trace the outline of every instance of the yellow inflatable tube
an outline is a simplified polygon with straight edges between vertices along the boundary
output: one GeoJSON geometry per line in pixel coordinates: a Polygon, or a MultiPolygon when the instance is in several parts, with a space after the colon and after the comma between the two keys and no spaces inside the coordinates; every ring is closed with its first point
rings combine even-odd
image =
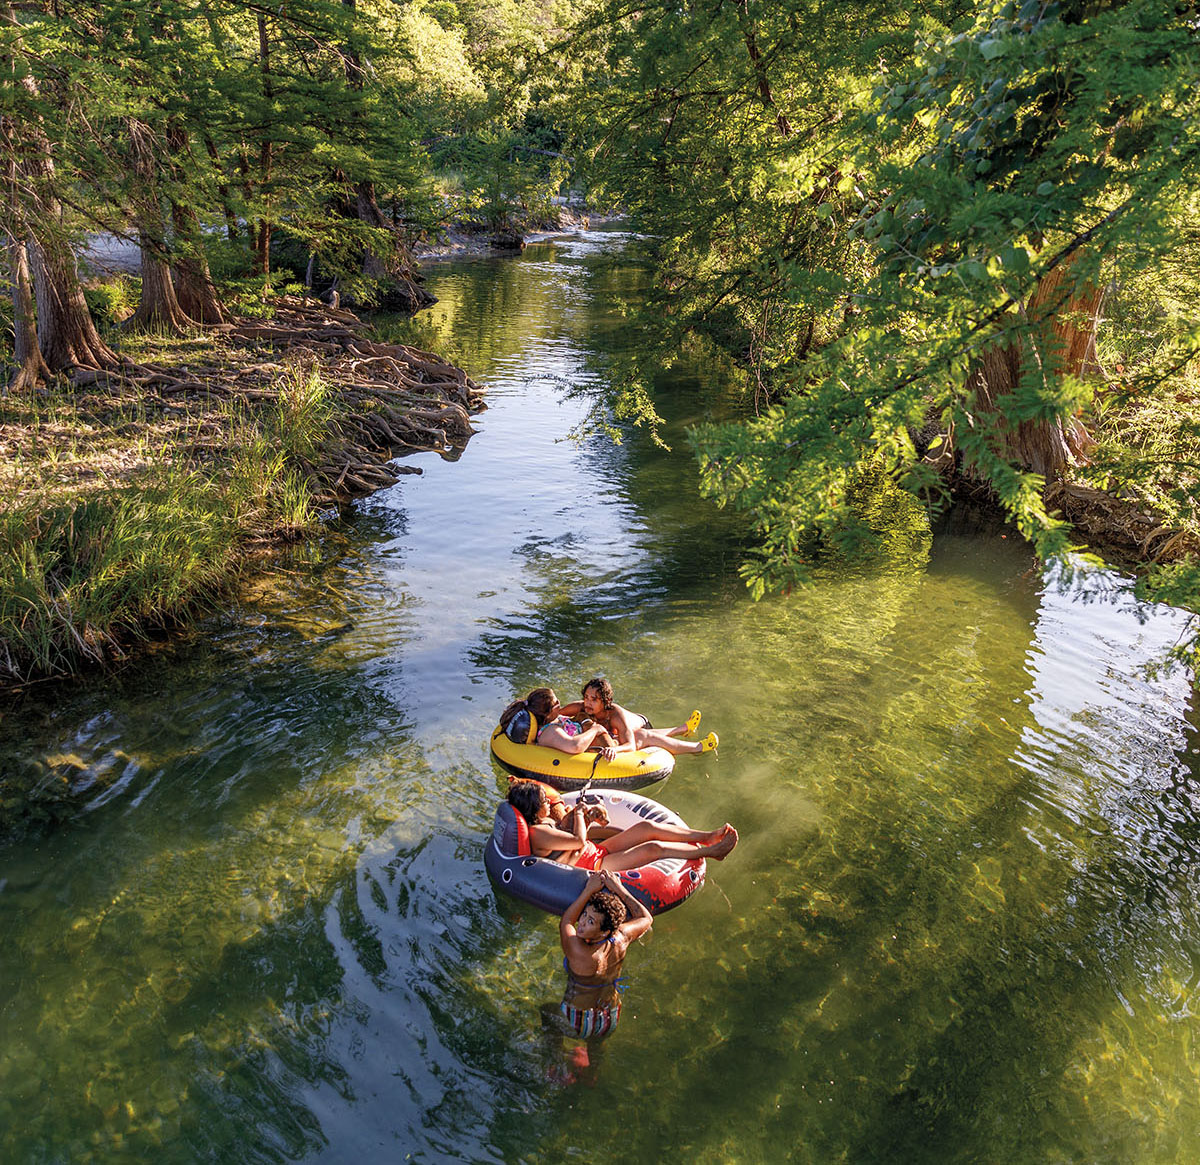
{"type": "Polygon", "coordinates": [[[507,770],[517,776],[544,782],[562,791],[573,791],[581,788],[591,780],[596,789],[604,787],[633,790],[667,778],[673,770],[675,757],[664,749],[658,748],[619,753],[612,761],[605,761],[597,751],[571,754],[536,744],[519,744],[512,741],[501,727],[496,727],[491,738],[491,750],[497,761],[507,770]]]}

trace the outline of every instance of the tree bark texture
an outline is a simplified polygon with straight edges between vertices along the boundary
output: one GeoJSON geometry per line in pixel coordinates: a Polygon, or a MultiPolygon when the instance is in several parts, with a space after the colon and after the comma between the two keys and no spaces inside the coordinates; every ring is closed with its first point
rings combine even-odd
{"type": "Polygon", "coordinates": [[[85,368],[117,368],[121,360],[100,337],[90,316],[79,279],[75,256],[70,247],[59,238],[31,241],[29,252],[36,301],[38,342],[47,366],[54,372],[85,368]]]}
{"type": "Polygon", "coordinates": [[[51,375],[43,357],[37,339],[33,285],[26,241],[9,236],[8,249],[14,309],[14,358],[18,369],[9,384],[10,391],[21,392],[33,387],[51,375]]]}
{"type": "Polygon", "coordinates": [[[135,199],[135,219],[140,241],[142,285],[140,302],[131,322],[138,327],[158,327],[170,332],[179,332],[196,324],[180,305],[175,291],[166,240],[165,219],[156,179],[157,161],[152,132],[144,122],[131,118],[128,123],[134,172],[137,180],[135,199]]]}
{"type": "MultiPolygon", "coordinates": [[[[172,276],[179,305],[186,315],[201,324],[216,325],[226,322],[226,316],[211,276],[204,251],[201,225],[194,209],[171,198],[171,213],[174,230],[175,253],[173,259],[172,276]]],[[[178,162],[188,150],[188,135],[176,118],[167,126],[167,142],[171,153],[172,167],[178,180],[179,174],[178,162]]]]}
{"type": "Polygon", "coordinates": [[[2,224],[9,269],[13,306],[14,356],[16,371],[9,383],[10,390],[16,392],[25,391],[50,375],[37,342],[34,294],[27,247],[27,229],[24,218],[17,145],[11,116],[0,116],[0,149],[3,153],[7,192],[7,203],[2,210],[2,224]]]}
{"type": "Polygon", "coordinates": [[[200,239],[199,224],[192,210],[172,203],[172,213],[178,250],[174,258],[172,274],[179,306],[192,320],[205,325],[217,325],[226,322],[227,317],[209,270],[200,239]]]}
{"type": "MultiPolygon", "coordinates": [[[[1079,376],[1095,361],[1095,345],[1103,288],[1076,282],[1071,271],[1075,261],[1061,264],[1039,282],[1023,311],[1028,326],[1020,341],[994,346],[986,351],[968,376],[966,387],[980,413],[994,415],[998,398],[1015,391],[1023,374],[1035,369],[1045,376],[1066,375],[1079,376]]],[[[1061,478],[1070,464],[1085,460],[1092,442],[1083,424],[1076,417],[1058,417],[1048,421],[1023,421],[1012,427],[996,421],[1003,444],[1002,455],[1043,476],[1048,484],[1061,478]]]]}
{"type": "MultiPolygon", "coordinates": [[[[31,276],[36,307],[36,343],[41,357],[25,354],[29,368],[53,373],[78,368],[112,368],[119,365],[119,359],[100,337],[91,318],[79,281],[75,253],[62,231],[62,208],[55,192],[56,170],[49,140],[38,120],[27,120],[12,147],[12,200],[8,209],[9,247],[14,263],[14,275],[19,279],[18,268],[31,276]],[[23,255],[28,258],[28,268],[20,261],[23,255]]],[[[16,29],[17,21],[12,3],[0,4],[0,22],[16,29]]],[[[33,99],[40,97],[35,77],[27,73],[17,82],[33,99]]],[[[30,331],[25,331],[21,343],[31,343],[30,331]]],[[[24,318],[26,326],[32,317],[27,313],[24,318]]],[[[15,294],[21,294],[14,282],[15,294]]]]}

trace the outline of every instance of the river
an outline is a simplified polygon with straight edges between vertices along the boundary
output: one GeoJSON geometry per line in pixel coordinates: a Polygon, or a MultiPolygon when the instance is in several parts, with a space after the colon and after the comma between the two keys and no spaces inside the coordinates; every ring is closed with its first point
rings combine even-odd
{"type": "Polygon", "coordinates": [[[0,763],[20,778],[3,808],[23,823],[0,852],[0,1161],[319,1161],[1184,1161],[1200,1157],[1200,1074],[1192,1000],[1200,976],[1194,716],[1188,675],[1147,671],[1180,636],[1180,612],[1139,604],[1117,575],[1047,576],[1016,539],[956,515],[938,533],[927,561],[887,573],[827,569],[805,590],[752,603],[736,572],[745,548],[738,517],[698,499],[683,430],[730,407],[728,388],[694,356],[657,385],[670,453],[643,434],[564,440],[636,339],[623,309],[645,277],[611,231],[547,240],[514,259],[449,262],[432,270],[430,326],[488,389],[489,408],[460,460],[416,459],[424,471],[369,499],[231,605],[114,673],[28,693],[0,722],[0,763]],[[561,998],[564,977],[554,921],[494,897],[480,855],[504,782],[486,747],[499,710],[513,695],[547,682],[566,698],[597,672],[612,678],[620,700],[665,726],[699,708],[722,742],[716,754],[684,758],[655,794],[696,826],[734,822],[743,840],[701,891],[630,950],[622,1020],[585,1072],[543,1035],[540,1008],[561,998]]]}

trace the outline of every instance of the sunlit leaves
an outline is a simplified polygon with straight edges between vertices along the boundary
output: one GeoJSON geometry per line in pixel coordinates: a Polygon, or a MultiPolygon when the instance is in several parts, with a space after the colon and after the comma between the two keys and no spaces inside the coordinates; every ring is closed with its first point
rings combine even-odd
{"type": "MultiPolygon", "coordinates": [[[[746,569],[753,590],[788,581],[807,548],[843,524],[854,503],[849,484],[858,467],[873,466],[914,491],[938,484],[911,435],[932,422],[1044,554],[1061,554],[1072,535],[1041,501],[1045,482],[1009,448],[1016,428],[1061,425],[1094,411],[1095,371],[1083,377],[1059,366],[1054,337],[1098,288],[1171,262],[1187,218],[1173,210],[1198,178],[1200,56],[1195,25],[1166,0],[1130,0],[1106,5],[1011,3],[970,11],[954,31],[926,21],[904,53],[884,53],[862,26],[888,19],[881,9],[842,18],[823,5],[747,8],[769,60],[773,101],[803,133],[783,136],[766,110],[741,27],[694,9],[669,27],[658,9],[641,10],[611,61],[636,61],[654,89],[639,89],[630,72],[601,108],[613,154],[605,173],[662,241],[660,254],[673,322],[704,330],[747,360],[777,403],[754,419],[695,432],[703,491],[746,512],[763,548],[746,569]],[[986,409],[975,399],[969,376],[988,351],[1012,351],[1021,373],[986,409]],[[821,39],[839,20],[860,20],[857,54],[821,39]],[[833,108],[824,102],[822,84],[860,98],[833,108]],[[645,29],[652,62],[635,39],[645,29]]],[[[1155,477],[1170,478],[1168,440],[1144,458],[1105,459],[1111,486],[1144,492],[1155,477]]]]}

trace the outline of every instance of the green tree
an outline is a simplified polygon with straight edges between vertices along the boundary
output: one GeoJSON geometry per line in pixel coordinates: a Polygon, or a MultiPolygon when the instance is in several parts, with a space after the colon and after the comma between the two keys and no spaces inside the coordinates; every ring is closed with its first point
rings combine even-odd
{"type": "MultiPolygon", "coordinates": [[[[1062,554],[1072,545],[1068,526],[1046,510],[1047,481],[1085,468],[1101,292],[1131,263],[1161,265],[1180,244],[1178,212],[1196,180],[1196,28],[1191,13],[1163,1],[997,4],[974,16],[949,6],[911,17],[897,6],[759,5],[748,2],[689,6],[682,14],[656,7],[620,21],[605,7],[608,74],[590,79],[602,130],[596,146],[603,177],[660,238],[663,301],[683,328],[703,330],[753,368],[761,408],[753,420],[701,427],[694,435],[704,491],[747,512],[761,539],[762,554],[745,569],[752,587],[779,586],[803,576],[815,540],[846,536],[865,473],[928,499],[944,495],[939,462],[958,464],[986,484],[1044,555],[1062,554]],[[939,435],[930,446],[913,441],[932,418],[939,435]]],[[[1161,456],[1106,469],[1108,486],[1130,488],[1165,472],[1161,456]]]]}
{"type": "Polygon", "coordinates": [[[579,43],[586,69],[576,133],[590,147],[596,191],[628,208],[638,223],[659,240],[660,310],[683,331],[700,331],[725,349],[749,359],[762,389],[770,392],[773,371],[839,332],[850,289],[867,277],[866,248],[847,236],[843,223],[858,201],[855,147],[865,144],[848,128],[860,118],[881,63],[896,65],[910,56],[919,33],[941,33],[962,5],[935,6],[914,21],[893,2],[843,5],[828,0],[744,3],[651,4],[626,17],[617,5],[602,4],[589,20],[590,35],[579,43]]]}
{"type": "Polygon", "coordinates": [[[572,9],[560,0],[525,3],[462,0],[458,3],[428,2],[406,5],[397,19],[397,35],[409,51],[391,64],[398,81],[412,93],[410,108],[423,125],[434,164],[446,178],[447,196],[441,218],[456,217],[480,221],[496,239],[518,240],[532,223],[552,217],[550,204],[569,171],[569,160],[563,156],[563,132],[554,121],[553,101],[564,87],[561,71],[566,58],[553,47],[563,37],[572,9]]]}
{"type": "Polygon", "coordinates": [[[56,146],[75,107],[76,94],[60,68],[47,64],[69,44],[64,25],[51,14],[36,11],[22,22],[12,4],[0,5],[0,62],[4,63],[0,94],[0,138],[11,199],[3,220],[11,260],[16,342],[19,366],[16,382],[25,386],[44,372],[53,373],[81,366],[111,368],[119,362],[114,352],[101,339],[89,315],[80,284],[64,200],[70,184],[63,183],[56,146]]]}

